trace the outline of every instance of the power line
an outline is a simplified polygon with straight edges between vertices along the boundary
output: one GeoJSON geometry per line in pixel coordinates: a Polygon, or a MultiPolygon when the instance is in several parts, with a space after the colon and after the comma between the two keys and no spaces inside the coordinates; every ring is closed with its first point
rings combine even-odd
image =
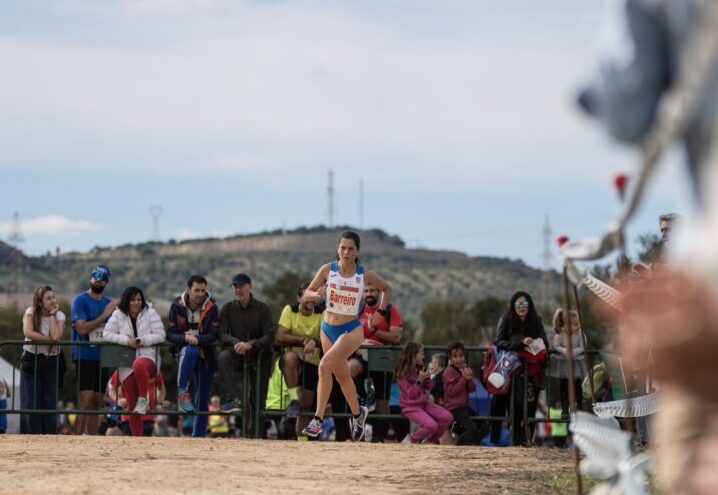
{"type": "Polygon", "coordinates": [[[553,234],[553,232],[550,226],[548,214],[545,218],[545,223],[544,227],[542,231],[543,243],[543,251],[542,255],[543,265],[544,270],[548,271],[552,269],[553,261],[553,254],[551,250],[551,246],[553,234]]]}
{"type": "Polygon", "coordinates": [[[364,187],[363,178],[359,178],[359,228],[363,230],[364,226],[364,187]]]}
{"type": "Polygon", "coordinates": [[[333,171],[330,169],[328,173],[327,199],[327,204],[328,228],[334,228],[334,216],[335,212],[334,205],[334,188],[333,171]]]}
{"type": "Polygon", "coordinates": [[[18,212],[14,212],[13,217],[13,221],[11,225],[8,238],[8,242],[13,248],[10,253],[12,270],[8,292],[10,293],[12,302],[16,306],[18,305],[19,281],[21,271],[23,267],[23,258],[21,246],[25,239],[22,233],[22,228],[18,212]]]}
{"type": "Polygon", "coordinates": [[[149,211],[152,218],[152,239],[155,241],[160,241],[160,236],[159,221],[163,210],[160,205],[151,205],[149,211]]]}
{"type": "Polygon", "coordinates": [[[551,291],[551,274],[553,267],[553,261],[554,257],[551,249],[553,234],[550,224],[548,214],[545,217],[545,223],[542,230],[543,244],[543,251],[542,255],[543,267],[543,271],[541,283],[541,301],[545,304],[549,302],[552,296],[551,291]]]}

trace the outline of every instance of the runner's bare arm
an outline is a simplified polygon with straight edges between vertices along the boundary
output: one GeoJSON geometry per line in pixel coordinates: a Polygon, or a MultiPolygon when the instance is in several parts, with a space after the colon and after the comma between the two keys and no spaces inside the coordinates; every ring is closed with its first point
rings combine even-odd
{"type": "Polygon", "coordinates": [[[330,264],[324,264],[319,269],[315,275],[309,286],[305,291],[303,295],[300,299],[300,302],[315,301],[321,299],[324,295],[323,289],[329,274],[330,268],[330,264]]]}

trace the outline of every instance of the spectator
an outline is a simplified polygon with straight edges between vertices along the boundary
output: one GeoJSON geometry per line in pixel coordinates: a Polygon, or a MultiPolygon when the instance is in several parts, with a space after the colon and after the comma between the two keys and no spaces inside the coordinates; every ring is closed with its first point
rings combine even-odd
{"type": "Polygon", "coordinates": [[[133,436],[142,436],[142,416],[147,413],[151,399],[148,393],[160,367],[160,358],[158,344],[165,341],[165,330],[159,314],[147,304],[143,293],[138,287],[129,287],[123,292],[119,305],[110,318],[104,330],[103,336],[106,341],[125,346],[135,350],[135,357],[131,368],[120,367],[117,371],[129,409],[138,414],[130,416],[129,425],[133,436]]]}
{"type": "MultiPolygon", "coordinates": [[[[199,275],[193,275],[188,279],[186,291],[172,302],[169,312],[167,334],[167,340],[176,344],[175,353],[178,359],[178,411],[185,413],[196,411],[207,412],[211,386],[217,368],[214,347],[218,337],[219,317],[216,303],[207,291],[207,280],[199,275]],[[194,400],[192,401],[188,392],[191,376],[194,376],[194,400]]],[[[192,423],[191,433],[193,437],[205,437],[208,419],[207,415],[196,415],[192,423]]]]}
{"type": "Polygon", "coordinates": [[[121,389],[116,378],[116,371],[110,378],[106,387],[105,398],[105,402],[110,412],[107,415],[106,422],[107,428],[105,431],[105,436],[125,436],[119,426],[120,420],[120,412],[126,408],[127,400],[121,394],[121,389]]]}
{"type": "MultiPolygon", "coordinates": [[[[73,300],[71,306],[72,331],[70,339],[74,342],[94,342],[102,340],[102,334],[105,324],[120,301],[102,295],[108,284],[111,273],[108,267],[99,264],[91,273],[89,289],[77,295],[73,300]]],[[[79,392],[79,408],[83,410],[99,409],[102,403],[102,395],[103,389],[109,378],[108,369],[100,367],[100,347],[95,345],[73,345],[71,351],[72,359],[76,367],[79,392]]],[[[94,414],[80,414],[76,419],[75,426],[77,435],[87,434],[95,436],[98,432],[99,415],[94,414]]]]}
{"type": "MultiPolygon", "coordinates": [[[[511,297],[508,309],[498,323],[498,330],[495,344],[498,349],[505,351],[512,351],[523,356],[522,360],[526,360],[526,355],[521,351],[526,351],[530,346],[543,345],[546,351],[549,347],[542,321],[536,310],[531,296],[526,292],[518,291],[511,297]]],[[[528,380],[525,380],[524,373],[520,370],[514,374],[510,393],[494,396],[492,401],[491,416],[502,416],[506,414],[510,400],[513,406],[513,425],[514,445],[528,445],[529,440],[533,437],[533,426],[529,424],[524,424],[524,391],[525,389],[528,404],[527,419],[535,417],[536,402],[539,391],[542,386],[542,373],[545,362],[528,366],[528,380]]],[[[500,421],[493,421],[491,429],[491,440],[493,444],[498,444],[500,437],[500,421]]]]}
{"type": "Polygon", "coordinates": [[[7,416],[4,412],[7,408],[7,399],[11,397],[11,393],[9,388],[7,384],[4,379],[0,378],[0,434],[4,434],[6,431],[8,426],[7,423],[7,416]]]}
{"type": "Polygon", "coordinates": [[[553,444],[551,433],[551,423],[548,421],[549,417],[549,409],[546,404],[546,392],[542,390],[537,401],[536,420],[537,420],[534,441],[535,445],[542,447],[551,447],[553,444]]]}
{"type": "MultiPolygon", "coordinates": [[[[314,300],[300,301],[310,282],[305,282],[298,287],[297,294],[298,303],[285,306],[280,317],[277,329],[276,342],[281,345],[290,347],[284,347],[279,366],[283,373],[291,402],[287,410],[287,416],[297,416],[299,412],[311,412],[315,396],[318,379],[318,368],[321,344],[319,336],[323,313],[321,309],[317,310],[314,300]]],[[[308,424],[309,418],[305,416],[299,416],[296,422],[297,435],[308,424]]]]}
{"type": "Polygon", "coordinates": [[[446,409],[431,402],[427,398],[427,392],[431,384],[429,377],[430,373],[424,365],[424,354],[423,347],[415,342],[411,341],[404,346],[394,373],[400,390],[400,403],[402,414],[413,423],[417,423],[421,427],[403,439],[403,443],[437,443],[452,421],[452,415],[446,409]]]}
{"type": "MultiPolygon", "coordinates": [[[[564,448],[567,446],[568,428],[568,424],[565,422],[554,422],[556,421],[550,423],[553,445],[558,448],[564,448]]],[[[562,405],[558,400],[554,407],[550,407],[548,412],[550,419],[555,420],[564,419],[562,410],[558,407],[562,407],[562,405]]]]}
{"type": "Polygon", "coordinates": [[[440,405],[444,405],[444,390],[443,373],[446,367],[447,355],[443,353],[437,353],[432,356],[432,359],[429,365],[430,377],[432,383],[430,391],[430,395],[433,402],[440,405]]]}
{"type": "MultiPolygon", "coordinates": [[[[222,412],[236,413],[242,409],[237,384],[243,377],[245,358],[248,362],[250,391],[249,397],[250,407],[246,410],[250,418],[254,418],[254,408],[265,403],[268,381],[272,364],[271,347],[274,341],[275,328],[269,306],[253,296],[251,279],[247,274],[241,273],[233,277],[231,282],[236,300],[224,304],[220,312],[220,324],[219,339],[224,344],[231,344],[232,348],[222,350],[219,356],[219,370],[222,381],[222,412]],[[254,390],[257,382],[257,375],[259,375],[259,390],[254,390]]],[[[258,424],[251,428],[259,428],[258,424]]]]}
{"type": "Polygon", "coordinates": [[[582,381],[588,375],[584,359],[584,335],[580,326],[579,314],[573,310],[569,311],[570,319],[569,330],[571,334],[573,353],[573,384],[569,384],[568,375],[568,337],[563,330],[564,326],[563,309],[557,309],[553,317],[554,341],[554,350],[558,352],[553,355],[550,364],[550,375],[559,379],[559,385],[562,415],[562,419],[569,419],[569,386],[573,387],[578,407],[580,406],[582,393],[582,381]]]}
{"type": "MultiPolygon", "coordinates": [[[[161,421],[166,423],[167,432],[167,436],[172,437],[180,437],[180,418],[178,414],[164,414],[156,419],[156,424],[161,421]]],[[[164,400],[162,404],[162,409],[168,412],[177,410],[177,406],[172,401],[164,400]]]]}
{"type": "MultiPolygon", "coordinates": [[[[129,381],[121,382],[117,369],[108,380],[106,396],[110,403],[110,408],[114,410],[116,414],[108,414],[108,425],[107,436],[124,435],[129,436],[152,436],[156,417],[151,414],[118,414],[122,411],[130,410],[132,406],[127,396],[127,391],[124,386],[129,381]],[[139,435],[133,429],[133,420],[139,424],[139,435]],[[118,431],[110,430],[114,426],[118,431]]],[[[162,374],[160,371],[148,387],[148,409],[154,410],[162,407],[157,405],[165,401],[166,390],[162,374]]]]}
{"type": "Polygon", "coordinates": [[[445,354],[441,353],[437,353],[433,355],[429,365],[430,377],[432,380],[446,368],[447,358],[445,354]]]}
{"type": "Polygon", "coordinates": [[[661,235],[661,238],[656,259],[657,263],[667,263],[667,252],[672,238],[672,234],[674,229],[681,219],[680,215],[673,213],[659,215],[659,227],[661,235]]]}
{"type": "MultiPolygon", "coordinates": [[[[229,437],[230,433],[228,419],[226,414],[213,414],[209,416],[209,436],[212,438],[225,438],[229,437]]],[[[215,395],[211,397],[209,408],[209,412],[220,412],[220,397],[215,395]]]]}
{"type": "MultiPolygon", "coordinates": [[[[59,345],[48,345],[28,344],[23,347],[23,353],[21,358],[20,399],[22,409],[51,410],[55,408],[57,401],[59,358],[59,345]]],[[[26,342],[39,341],[60,341],[64,332],[65,316],[59,309],[53,289],[49,286],[41,286],[35,290],[32,306],[27,308],[23,317],[23,332],[26,342]]],[[[21,414],[20,432],[28,434],[55,434],[57,430],[57,418],[56,414],[43,413],[39,414],[21,414]]]]}
{"type": "Polygon", "coordinates": [[[65,410],[68,411],[66,415],[67,419],[67,423],[70,427],[70,431],[65,434],[72,434],[76,425],[77,417],[78,415],[74,412],[72,412],[76,410],[76,405],[73,401],[68,401],[65,410]]]}
{"type": "Polygon", "coordinates": [[[451,412],[455,423],[459,425],[462,431],[458,436],[457,445],[479,445],[490,429],[484,420],[477,424],[470,416],[477,414],[469,408],[469,393],[476,390],[472,369],[467,365],[465,357],[465,346],[460,342],[456,342],[449,345],[447,351],[447,356],[449,364],[442,373],[443,387],[444,407],[451,412]]]}
{"type": "MultiPolygon", "coordinates": [[[[362,324],[364,335],[363,344],[377,346],[396,345],[400,342],[403,323],[401,316],[395,305],[387,304],[384,310],[379,309],[385,295],[374,284],[366,283],[364,290],[364,304],[358,318],[362,324]],[[373,316],[377,314],[381,315],[381,319],[373,316]]],[[[368,408],[370,412],[374,410],[379,414],[387,414],[391,411],[389,403],[391,384],[391,373],[383,371],[367,371],[369,349],[362,349],[352,359],[360,360],[362,372],[361,378],[368,379],[368,386],[362,387],[366,391],[368,408]]],[[[390,424],[390,420],[380,419],[371,419],[373,442],[383,442],[390,424]]]]}
{"type": "MultiPolygon", "coordinates": [[[[410,422],[403,416],[399,419],[392,419],[391,426],[393,430],[395,440],[400,441],[408,435],[410,431],[410,422]]],[[[400,393],[399,386],[394,379],[391,384],[389,401],[391,414],[401,414],[400,399],[400,393]]]]}

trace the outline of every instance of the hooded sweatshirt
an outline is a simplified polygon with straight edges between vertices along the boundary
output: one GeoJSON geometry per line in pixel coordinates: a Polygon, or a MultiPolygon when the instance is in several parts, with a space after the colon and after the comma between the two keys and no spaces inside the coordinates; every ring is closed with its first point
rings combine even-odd
{"type": "Polygon", "coordinates": [[[444,386],[444,406],[447,410],[451,410],[462,407],[468,407],[468,394],[476,390],[476,386],[473,380],[466,380],[458,369],[452,365],[448,365],[445,369],[442,375],[444,386]]]}
{"type": "Polygon", "coordinates": [[[191,330],[196,335],[208,368],[216,369],[215,349],[212,345],[218,340],[219,324],[219,315],[216,303],[208,292],[204,301],[198,310],[191,311],[189,307],[189,294],[185,291],[182,295],[176,298],[172,303],[169,311],[167,333],[167,340],[181,347],[185,346],[184,333],[191,330]]]}
{"type": "Polygon", "coordinates": [[[431,380],[427,377],[424,381],[419,380],[418,373],[408,377],[399,378],[397,381],[400,391],[400,408],[415,407],[423,408],[427,400],[427,392],[431,385],[431,380]]]}

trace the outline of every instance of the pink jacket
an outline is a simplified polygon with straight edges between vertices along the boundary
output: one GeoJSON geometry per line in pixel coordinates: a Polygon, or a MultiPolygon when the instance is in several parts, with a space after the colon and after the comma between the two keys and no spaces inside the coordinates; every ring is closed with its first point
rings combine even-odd
{"type": "Polygon", "coordinates": [[[463,376],[459,370],[452,365],[450,365],[445,368],[442,375],[444,387],[444,407],[450,411],[457,408],[468,406],[468,393],[475,391],[476,387],[473,380],[467,381],[463,376]]]}
{"type": "Polygon", "coordinates": [[[431,383],[430,379],[427,377],[423,382],[419,381],[418,373],[410,377],[406,377],[398,379],[397,382],[400,392],[400,397],[399,402],[402,409],[409,407],[418,407],[423,408],[427,400],[426,394],[430,387],[431,383]]]}

